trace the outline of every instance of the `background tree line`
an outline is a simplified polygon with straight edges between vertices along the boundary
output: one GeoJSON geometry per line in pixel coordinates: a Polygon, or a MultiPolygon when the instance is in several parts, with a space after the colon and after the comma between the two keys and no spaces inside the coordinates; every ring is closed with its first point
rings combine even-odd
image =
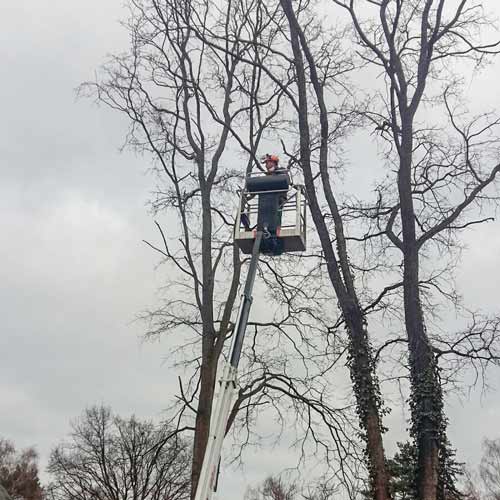
{"type": "MultiPolygon", "coordinates": [[[[483,455],[477,471],[472,471],[453,456],[448,457],[447,469],[453,476],[453,484],[460,485],[460,491],[456,490],[451,492],[449,499],[458,498],[472,500],[495,500],[500,498],[500,439],[484,439],[483,444],[483,455]]],[[[323,500],[335,498],[338,492],[329,488],[327,484],[320,484],[313,488],[303,486],[300,481],[289,480],[285,474],[281,476],[271,476],[265,479],[260,485],[247,489],[246,500],[323,500]]],[[[411,442],[398,443],[398,450],[393,457],[388,460],[387,465],[389,476],[390,492],[392,497],[399,500],[413,500],[419,497],[414,483],[415,469],[418,465],[417,451],[411,442]]],[[[370,498],[372,493],[368,490],[358,492],[357,498],[370,498]]]]}
{"type": "MultiPolygon", "coordinates": [[[[3,490],[4,500],[74,500],[116,499],[125,500],[182,500],[190,497],[190,443],[180,439],[168,426],[139,420],[135,416],[125,420],[113,414],[110,408],[95,406],[86,409],[72,424],[72,430],[64,440],[53,448],[47,469],[47,479],[44,485],[39,476],[38,456],[34,448],[17,451],[13,443],[4,439],[0,439],[0,486],[3,490]]],[[[474,500],[498,500],[500,496],[500,438],[483,440],[483,457],[476,472],[466,467],[453,456],[448,457],[447,469],[453,476],[453,484],[460,485],[460,490],[447,497],[474,500]]],[[[289,473],[278,476],[271,476],[246,491],[245,500],[329,500],[342,495],[336,486],[326,481],[311,485],[295,479],[289,473]]],[[[398,451],[387,462],[391,495],[397,500],[413,500],[418,497],[413,478],[418,462],[415,446],[409,442],[398,444],[398,451]]],[[[360,489],[354,496],[360,500],[371,497],[370,489],[360,489]]]]}
{"type": "Polygon", "coordinates": [[[13,444],[5,440],[0,440],[0,482],[12,500],[181,500],[189,498],[190,484],[189,466],[191,455],[189,443],[179,438],[177,432],[167,425],[138,420],[135,416],[125,419],[113,414],[109,408],[102,406],[94,406],[85,410],[81,416],[72,422],[71,431],[66,439],[52,449],[47,468],[47,480],[43,486],[39,476],[37,452],[32,448],[17,452],[13,444]]]}

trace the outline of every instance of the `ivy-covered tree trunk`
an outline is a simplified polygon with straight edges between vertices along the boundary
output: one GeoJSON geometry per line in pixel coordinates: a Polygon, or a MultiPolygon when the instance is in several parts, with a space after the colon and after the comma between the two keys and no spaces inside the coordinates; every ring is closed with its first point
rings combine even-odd
{"type": "Polygon", "coordinates": [[[369,342],[363,313],[357,302],[350,302],[354,305],[343,312],[350,338],[349,346],[350,372],[357,403],[357,410],[361,426],[364,430],[364,438],[366,445],[367,460],[372,482],[373,498],[380,500],[390,498],[389,481],[389,475],[387,469],[383,441],[380,389],[376,377],[372,351],[369,342]]]}
{"type": "Polygon", "coordinates": [[[298,21],[290,0],[280,0],[284,12],[288,19],[290,32],[290,41],[293,53],[298,95],[297,107],[300,137],[300,160],[311,213],[320,240],[330,279],[338,300],[348,335],[349,343],[349,367],[354,390],[359,421],[365,446],[372,496],[377,500],[388,500],[390,496],[384,449],[380,391],[376,375],[372,352],[367,333],[364,313],[359,303],[349,262],[343,224],[330,183],[328,171],[328,150],[329,132],[328,115],[323,96],[322,85],[318,77],[314,60],[307,41],[298,21]],[[310,79],[312,83],[320,112],[320,123],[321,129],[319,166],[323,190],[335,225],[335,236],[337,244],[337,255],[333,247],[331,235],[326,224],[318,198],[312,167],[312,151],[308,110],[307,81],[303,53],[307,60],[310,79]]]}
{"type": "Polygon", "coordinates": [[[441,441],[444,435],[444,424],[442,391],[438,376],[436,360],[426,331],[420,298],[419,277],[419,251],[415,223],[415,212],[413,203],[411,173],[412,169],[413,126],[411,114],[408,110],[402,121],[402,133],[398,179],[398,186],[401,216],[403,264],[403,286],[406,334],[408,338],[411,384],[412,388],[411,402],[412,420],[412,433],[416,441],[418,450],[418,464],[416,477],[418,498],[424,500],[435,500],[437,496],[440,465],[439,460],[441,441]]]}

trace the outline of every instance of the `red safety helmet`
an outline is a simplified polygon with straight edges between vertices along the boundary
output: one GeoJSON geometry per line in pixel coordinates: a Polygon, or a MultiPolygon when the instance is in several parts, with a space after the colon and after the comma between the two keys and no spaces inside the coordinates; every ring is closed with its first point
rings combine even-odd
{"type": "Polygon", "coordinates": [[[263,157],[262,158],[262,163],[268,164],[269,162],[273,163],[277,166],[279,163],[279,157],[275,155],[267,154],[263,157]]]}

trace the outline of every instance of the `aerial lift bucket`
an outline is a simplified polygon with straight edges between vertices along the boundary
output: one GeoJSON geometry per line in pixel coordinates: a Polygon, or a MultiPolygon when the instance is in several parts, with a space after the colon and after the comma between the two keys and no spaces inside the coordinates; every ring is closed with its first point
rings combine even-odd
{"type": "Polygon", "coordinates": [[[259,230],[263,232],[263,237],[260,249],[261,253],[269,255],[279,255],[284,252],[291,252],[304,251],[306,247],[306,205],[303,187],[295,185],[291,187],[288,175],[285,173],[269,175],[255,174],[247,177],[245,186],[241,193],[239,207],[235,223],[234,240],[242,252],[251,255],[256,233],[259,230]]]}

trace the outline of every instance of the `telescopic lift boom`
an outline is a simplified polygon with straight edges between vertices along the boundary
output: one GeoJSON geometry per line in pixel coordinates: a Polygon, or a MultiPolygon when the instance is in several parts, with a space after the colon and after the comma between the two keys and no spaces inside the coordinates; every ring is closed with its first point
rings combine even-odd
{"type": "Polygon", "coordinates": [[[236,243],[244,253],[252,253],[245,285],[236,322],[228,360],[225,364],[219,381],[220,385],[211,419],[210,432],[197,488],[195,500],[210,500],[216,486],[222,447],[228,421],[237,390],[237,372],[250,310],[253,299],[252,294],[260,253],[271,255],[278,255],[284,252],[305,250],[305,226],[306,214],[301,186],[290,188],[288,175],[282,174],[264,177],[248,176],[241,198],[234,237],[236,243]],[[292,215],[292,224],[287,224],[283,220],[286,210],[292,215]],[[249,223],[256,212],[257,222],[254,229],[250,229],[249,223]],[[244,215],[246,224],[243,229],[241,222],[244,215]]]}
{"type": "Polygon", "coordinates": [[[262,232],[258,231],[256,237],[249,269],[238,315],[235,334],[232,341],[229,361],[226,361],[223,374],[220,380],[220,387],[213,413],[209,436],[196,493],[195,500],[210,500],[216,484],[223,440],[227,424],[237,388],[237,371],[250,309],[253,300],[252,293],[260,252],[260,245],[262,238],[262,232]]]}

